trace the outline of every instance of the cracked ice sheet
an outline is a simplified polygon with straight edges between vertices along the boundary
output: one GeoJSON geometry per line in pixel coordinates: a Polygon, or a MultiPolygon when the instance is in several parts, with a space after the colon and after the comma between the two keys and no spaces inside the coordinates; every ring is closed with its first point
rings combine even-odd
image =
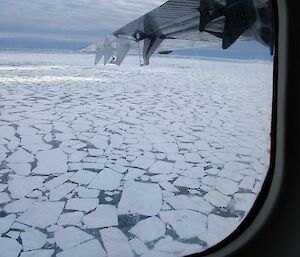
{"type": "MultiPolygon", "coordinates": [[[[164,196],[163,209],[170,211],[197,211],[209,216],[212,208],[222,208],[230,215],[237,209],[239,219],[243,219],[250,209],[264,179],[268,166],[269,131],[272,79],[272,65],[265,63],[229,62],[206,60],[201,61],[154,58],[158,65],[142,70],[132,67],[131,58],[126,59],[131,64],[124,67],[107,67],[102,71],[106,79],[95,69],[81,55],[47,55],[47,60],[56,64],[62,62],[69,65],[46,67],[37,63],[42,59],[40,55],[23,53],[13,57],[18,58],[17,65],[0,67],[1,82],[0,147],[1,177],[0,210],[21,217],[35,206],[34,201],[48,203],[50,191],[55,192],[74,182],[82,185],[66,195],[67,204],[59,218],[58,224],[82,226],[82,217],[91,213],[107,199],[116,207],[121,207],[120,202],[132,203],[126,192],[126,180],[146,185],[150,183],[171,192],[164,191],[164,196]],[[45,181],[38,189],[16,200],[9,195],[7,177],[9,181],[18,180],[20,175],[30,178],[36,175],[31,169],[44,174],[45,181]],[[113,190],[104,193],[103,189],[86,189],[90,176],[101,172],[105,167],[124,176],[121,180],[104,176],[113,190]],[[46,154],[59,161],[59,165],[47,163],[46,154]],[[27,59],[35,66],[18,66],[27,59]],[[86,174],[80,173],[82,169],[87,170],[86,174]],[[80,85],[76,78],[81,76],[80,85]],[[222,87],[215,81],[222,81],[222,87]],[[66,173],[68,168],[74,173],[66,173]],[[207,176],[215,179],[203,179],[207,176]],[[55,150],[62,155],[55,155],[55,150]]],[[[165,240],[149,251],[136,237],[132,243],[134,249],[145,256],[178,256],[184,246],[192,251],[202,251],[191,244],[165,240]]],[[[57,256],[74,256],[86,253],[89,248],[98,250],[88,252],[96,256],[107,255],[96,240],[91,240],[57,254],[57,256]]],[[[133,214],[119,215],[121,221],[117,228],[126,233],[147,218],[137,213],[135,224],[126,222],[133,214]]],[[[211,226],[197,237],[211,246],[227,235],[219,234],[211,226]]],[[[228,225],[228,235],[235,227],[231,219],[210,219],[214,223],[228,225]]],[[[21,257],[26,257],[36,254],[53,255],[45,250],[21,252],[21,257]]],[[[152,196],[142,201],[150,212],[151,204],[157,205],[162,200],[153,201],[152,196]]],[[[15,222],[11,229],[29,230],[28,226],[15,222]]],[[[52,231],[61,229],[54,221],[51,227],[52,231]]],[[[4,63],[6,58],[0,58],[4,63]]]]}

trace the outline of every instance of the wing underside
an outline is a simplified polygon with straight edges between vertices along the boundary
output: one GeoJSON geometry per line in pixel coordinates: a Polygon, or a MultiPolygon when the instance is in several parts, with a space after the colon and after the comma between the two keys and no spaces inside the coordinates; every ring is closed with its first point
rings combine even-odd
{"type": "Polygon", "coordinates": [[[215,44],[221,44],[223,49],[227,49],[238,40],[255,40],[269,47],[272,55],[274,44],[274,37],[272,15],[270,4],[268,0],[171,0],[119,29],[112,34],[106,37],[104,44],[98,44],[96,51],[96,63],[98,63],[103,56],[104,58],[104,63],[112,63],[120,65],[129,51],[134,45],[138,45],[138,49],[142,49],[143,65],[148,65],[151,56],[156,52],[163,52],[167,53],[177,49],[209,46],[215,44]]]}

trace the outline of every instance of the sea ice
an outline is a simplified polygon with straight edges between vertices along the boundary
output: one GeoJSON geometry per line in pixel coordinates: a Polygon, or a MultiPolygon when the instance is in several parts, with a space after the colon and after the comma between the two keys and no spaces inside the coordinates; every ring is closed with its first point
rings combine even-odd
{"type": "Polygon", "coordinates": [[[157,144],[154,144],[155,149],[160,152],[169,154],[170,153],[178,153],[179,151],[177,144],[173,143],[161,143],[157,144]]]}
{"type": "Polygon", "coordinates": [[[61,173],[66,173],[68,169],[67,160],[67,156],[61,149],[57,148],[57,149],[48,150],[44,151],[41,151],[37,153],[37,157],[38,161],[37,166],[32,172],[36,174],[47,175],[61,173]]]}
{"type": "Polygon", "coordinates": [[[234,231],[237,227],[240,221],[239,218],[229,218],[218,216],[219,215],[210,214],[208,217],[208,222],[207,229],[212,233],[217,234],[219,238],[224,238],[234,231]]]}
{"type": "Polygon", "coordinates": [[[82,198],[97,198],[99,196],[99,192],[101,191],[94,189],[89,189],[85,188],[83,189],[78,192],[78,196],[82,198]]]}
{"type": "Polygon", "coordinates": [[[0,241],[1,257],[18,257],[20,252],[21,252],[22,246],[14,239],[7,238],[3,237],[0,237],[0,241]]]}
{"type": "Polygon", "coordinates": [[[15,171],[16,174],[24,176],[29,175],[31,171],[31,165],[27,163],[8,163],[7,166],[14,171],[15,171]]]}
{"type": "Polygon", "coordinates": [[[149,249],[147,247],[140,239],[136,238],[135,238],[131,240],[130,239],[129,243],[134,252],[138,255],[142,255],[144,253],[149,249]]]}
{"type": "Polygon", "coordinates": [[[4,193],[0,193],[0,204],[6,203],[11,201],[10,197],[9,196],[5,191],[4,193]]]}
{"type": "Polygon", "coordinates": [[[68,173],[60,175],[54,178],[49,181],[45,182],[44,185],[47,189],[54,189],[54,188],[59,186],[60,185],[61,185],[66,182],[69,178],[75,174],[74,172],[68,172],[68,173]]]}
{"type": "Polygon", "coordinates": [[[181,176],[175,180],[173,184],[175,186],[181,187],[192,188],[196,189],[200,188],[200,184],[201,185],[198,179],[192,178],[181,176]]]}
{"type": "Polygon", "coordinates": [[[211,190],[213,191],[209,191],[204,197],[205,200],[209,202],[213,205],[217,207],[226,207],[229,203],[231,199],[230,197],[223,194],[215,190],[211,190]]]}
{"type": "Polygon", "coordinates": [[[118,206],[118,214],[139,214],[147,216],[152,216],[156,215],[160,211],[162,204],[162,192],[158,184],[150,183],[143,183],[131,181],[125,182],[124,188],[121,199],[118,206]]]}
{"type": "Polygon", "coordinates": [[[237,193],[234,195],[234,199],[235,203],[234,208],[237,210],[245,211],[249,211],[249,206],[253,206],[254,200],[255,202],[256,196],[254,194],[248,193],[237,193]]]}
{"type": "Polygon", "coordinates": [[[74,247],[63,251],[56,254],[57,257],[103,257],[107,257],[107,255],[103,248],[102,247],[99,241],[95,239],[88,241],[80,244],[74,247]]]}
{"type": "Polygon", "coordinates": [[[84,216],[83,221],[86,224],[87,228],[101,228],[106,227],[117,226],[118,224],[118,219],[117,210],[115,206],[111,205],[99,205],[96,210],[84,216]]]}
{"type": "Polygon", "coordinates": [[[142,157],[138,157],[136,160],[131,163],[131,167],[139,168],[142,169],[146,170],[152,166],[155,161],[155,159],[153,159],[142,157]]]}
{"type": "Polygon", "coordinates": [[[173,240],[172,239],[171,237],[167,237],[162,239],[155,245],[155,249],[160,251],[168,253],[172,253],[177,256],[184,256],[199,252],[204,248],[202,246],[197,244],[193,244],[185,243],[173,240]]]}
{"type": "Polygon", "coordinates": [[[41,250],[36,250],[25,252],[21,252],[21,253],[20,257],[49,257],[53,256],[54,252],[54,250],[48,249],[39,249],[41,250]]]}
{"type": "Polygon", "coordinates": [[[204,215],[200,213],[190,210],[177,210],[171,211],[173,210],[169,211],[164,211],[160,212],[160,217],[162,221],[168,224],[170,224],[175,231],[181,239],[190,239],[194,237],[195,237],[206,229],[207,217],[204,215]]]}
{"type": "Polygon", "coordinates": [[[32,192],[33,190],[38,188],[42,186],[45,179],[45,177],[35,176],[32,176],[28,177],[22,177],[11,180],[8,181],[8,189],[12,197],[12,198],[17,199],[22,198],[32,192]]]}
{"type": "Polygon", "coordinates": [[[31,230],[33,231],[23,232],[20,234],[24,251],[26,251],[38,249],[42,248],[46,243],[47,239],[47,235],[37,230],[31,230]]]}
{"type": "Polygon", "coordinates": [[[110,190],[114,190],[118,188],[122,179],[123,175],[117,172],[107,168],[106,168],[100,172],[90,183],[88,187],[93,189],[110,190]]]}
{"type": "Polygon", "coordinates": [[[141,221],[128,231],[133,234],[142,240],[142,241],[147,242],[155,240],[165,235],[166,230],[165,225],[159,218],[155,217],[151,217],[141,221]]]}
{"type": "Polygon", "coordinates": [[[12,214],[10,215],[8,215],[4,217],[0,217],[0,234],[3,234],[7,232],[10,228],[14,222],[16,218],[16,215],[12,214]]]}
{"type": "Polygon", "coordinates": [[[6,159],[7,162],[12,163],[29,163],[34,161],[34,156],[23,149],[21,148],[19,148],[19,149],[8,157],[6,159]]]}
{"type": "Polygon", "coordinates": [[[10,140],[15,134],[15,129],[11,126],[0,126],[0,133],[1,137],[5,138],[10,140]]]}
{"type": "Polygon", "coordinates": [[[169,162],[161,161],[156,161],[151,167],[149,170],[149,173],[156,174],[167,174],[171,173],[174,167],[174,164],[169,162]]]}
{"type": "Polygon", "coordinates": [[[62,199],[63,198],[77,187],[77,185],[72,183],[65,183],[55,188],[50,190],[50,192],[49,197],[50,201],[58,201],[62,199]]]}
{"type": "Polygon", "coordinates": [[[167,181],[161,181],[163,182],[158,182],[160,186],[164,189],[169,192],[175,192],[173,193],[179,192],[179,190],[169,182],[167,181]]]}
{"type": "Polygon", "coordinates": [[[98,198],[91,198],[87,199],[77,198],[72,198],[67,201],[67,203],[65,209],[81,211],[88,212],[94,209],[98,206],[99,202],[98,198]]]}
{"type": "Polygon", "coordinates": [[[67,225],[75,225],[79,223],[82,219],[84,215],[83,212],[76,211],[74,212],[70,212],[61,214],[60,216],[57,224],[60,225],[64,226],[67,225]]]}
{"type": "Polygon", "coordinates": [[[121,257],[119,256],[126,257],[133,257],[134,255],[132,251],[127,238],[119,229],[115,228],[106,228],[108,229],[104,229],[100,230],[101,237],[105,248],[109,257],[121,257]]]}
{"type": "Polygon", "coordinates": [[[17,218],[17,221],[21,223],[36,227],[43,228],[44,228],[57,222],[58,219],[63,210],[65,203],[63,202],[35,202],[33,205],[17,218]]]}
{"type": "Polygon", "coordinates": [[[187,170],[183,173],[184,176],[197,179],[202,178],[206,175],[205,174],[203,167],[193,167],[187,170]]]}
{"type": "Polygon", "coordinates": [[[182,210],[187,210],[187,209],[201,212],[205,214],[210,213],[214,208],[211,204],[206,201],[201,197],[195,196],[177,195],[176,196],[170,197],[165,197],[164,200],[175,209],[182,210]]]}
{"type": "Polygon", "coordinates": [[[86,241],[93,239],[94,237],[84,232],[78,228],[74,227],[70,227],[64,228],[55,232],[54,235],[54,239],[58,247],[59,247],[63,250],[69,249],[86,241]]]}
{"type": "Polygon", "coordinates": [[[241,182],[239,186],[241,188],[247,190],[253,190],[255,182],[255,178],[253,177],[248,176],[244,178],[241,182]]]}
{"type": "Polygon", "coordinates": [[[130,168],[129,167],[128,172],[123,178],[123,180],[134,180],[142,176],[146,171],[144,170],[134,168],[130,168]]]}

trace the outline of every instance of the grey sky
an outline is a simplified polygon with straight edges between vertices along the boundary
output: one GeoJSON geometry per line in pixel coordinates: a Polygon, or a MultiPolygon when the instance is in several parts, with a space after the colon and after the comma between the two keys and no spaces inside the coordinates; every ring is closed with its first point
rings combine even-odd
{"type": "Polygon", "coordinates": [[[26,41],[34,39],[37,45],[39,41],[49,41],[53,40],[58,41],[79,42],[88,44],[113,31],[165,2],[166,0],[105,0],[20,0],[0,0],[0,7],[1,12],[0,19],[0,47],[5,40],[10,42],[21,41],[26,41]]]}

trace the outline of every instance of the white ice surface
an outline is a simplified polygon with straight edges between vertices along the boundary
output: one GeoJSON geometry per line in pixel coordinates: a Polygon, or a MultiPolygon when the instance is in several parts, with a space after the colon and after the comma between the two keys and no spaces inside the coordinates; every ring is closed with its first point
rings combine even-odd
{"type": "Polygon", "coordinates": [[[7,158],[6,159],[7,162],[14,163],[26,163],[33,162],[34,160],[34,156],[23,149],[21,148],[19,148],[19,149],[7,158]]]}
{"type": "Polygon", "coordinates": [[[10,228],[15,220],[16,219],[16,215],[12,214],[10,215],[9,215],[5,217],[0,217],[0,234],[3,234],[10,230],[10,228]]]}
{"type": "Polygon", "coordinates": [[[38,161],[37,166],[32,172],[38,174],[47,175],[49,174],[66,173],[68,168],[67,163],[67,155],[60,149],[51,149],[53,150],[49,150],[38,152],[36,157],[38,161]]]}
{"type": "Polygon", "coordinates": [[[47,235],[37,230],[32,230],[34,231],[23,232],[20,234],[21,240],[22,238],[22,243],[24,251],[27,251],[39,249],[43,247],[46,243],[47,237],[47,235]]]}
{"type": "Polygon", "coordinates": [[[109,257],[121,257],[119,256],[126,257],[133,257],[134,255],[132,251],[127,238],[119,229],[115,228],[106,228],[108,229],[104,229],[100,230],[101,237],[105,248],[109,257]]]}
{"type": "Polygon", "coordinates": [[[18,257],[19,253],[21,252],[22,246],[14,239],[7,238],[1,237],[0,236],[0,241],[1,257],[18,257]]]}
{"type": "Polygon", "coordinates": [[[165,225],[159,218],[155,217],[151,217],[141,221],[128,231],[133,234],[139,238],[143,241],[148,242],[148,241],[152,241],[161,237],[165,235],[166,230],[165,225]]]}
{"type": "Polygon", "coordinates": [[[162,193],[160,188],[157,184],[151,183],[141,183],[130,181],[125,183],[124,190],[123,190],[121,199],[118,206],[118,214],[139,214],[147,216],[152,216],[158,214],[161,208],[162,204],[162,193]]]}
{"type": "Polygon", "coordinates": [[[74,210],[88,212],[94,209],[98,206],[99,200],[96,198],[84,199],[76,198],[72,198],[68,200],[66,205],[65,208],[69,210],[74,210]]]}
{"type": "Polygon", "coordinates": [[[49,200],[52,201],[58,201],[62,199],[63,198],[77,187],[77,185],[73,183],[65,183],[55,188],[50,190],[49,200]]]}
{"type": "Polygon", "coordinates": [[[200,213],[194,211],[188,210],[176,210],[172,211],[164,211],[160,212],[160,216],[161,220],[172,226],[175,231],[181,239],[190,239],[197,236],[197,235],[205,230],[207,221],[207,217],[204,215],[200,213]]]}
{"type": "Polygon", "coordinates": [[[88,187],[93,189],[110,190],[114,190],[118,188],[122,179],[123,175],[111,169],[105,168],[107,169],[102,170],[91,182],[88,187]]]}
{"type": "Polygon", "coordinates": [[[83,224],[84,222],[88,228],[101,228],[106,227],[117,226],[118,224],[117,208],[115,206],[111,205],[99,205],[96,210],[84,216],[83,220],[83,224]]]}
{"type": "Polygon", "coordinates": [[[78,228],[74,227],[70,227],[64,228],[55,232],[54,235],[54,239],[58,247],[59,247],[63,250],[65,250],[73,247],[89,240],[93,239],[94,237],[85,232],[84,232],[78,228]]]}
{"type": "Polygon", "coordinates": [[[72,248],[65,250],[56,254],[57,257],[83,257],[81,256],[90,257],[106,257],[107,255],[98,240],[94,239],[95,240],[91,240],[78,245],[72,248]]]}
{"type": "Polygon", "coordinates": [[[83,212],[75,211],[73,212],[65,213],[61,215],[60,216],[57,224],[60,225],[75,225],[79,223],[82,219],[84,215],[83,212]]]}
{"type": "Polygon", "coordinates": [[[56,223],[58,219],[60,214],[62,213],[64,206],[64,202],[36,202],[31,206],[22,214],[17,218],[17,221],[28,225],[41,228],[45,228],[48,226],[56,223]]]}
{"type": "Polygon", "coordinates": [[[8,189],[13,199],[18,199],[22,198],[32,192],[33,190],[38,188],[42,186],[43,182],[45,179],[45,177],[37,176],[32,176],[28,177],[22,177],[11,180],[8,183],[8,189]]]}

